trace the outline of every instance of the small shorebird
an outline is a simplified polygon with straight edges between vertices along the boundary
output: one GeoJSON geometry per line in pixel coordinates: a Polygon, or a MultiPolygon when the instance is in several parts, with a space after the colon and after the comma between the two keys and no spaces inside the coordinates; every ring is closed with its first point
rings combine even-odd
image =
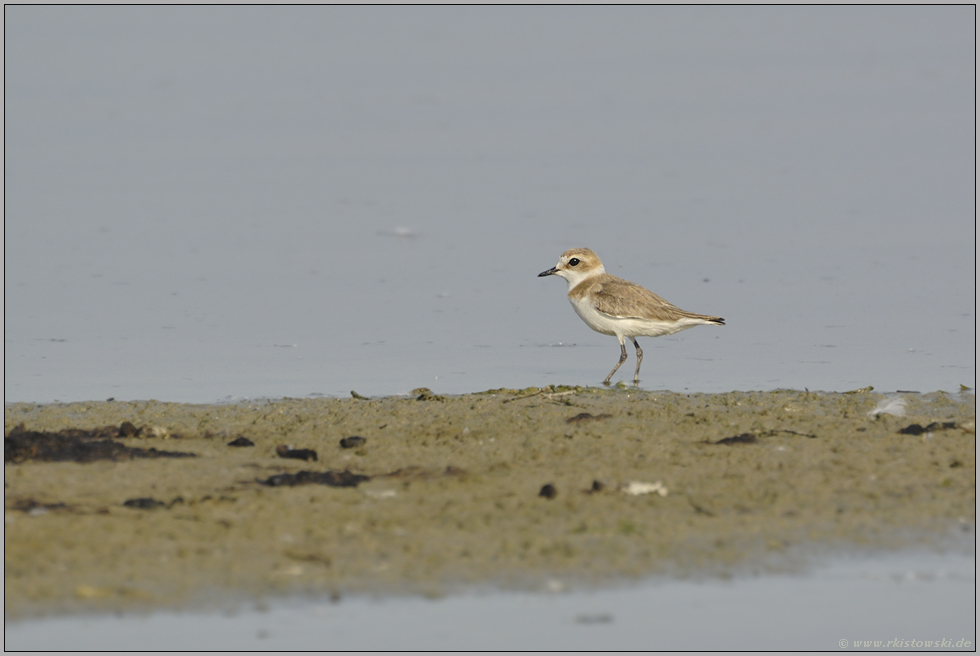
{"type": "Polygon", "coordinates": [[[538,277],[558,275],[568,282],[568,297],[576,312],[588,326],[599,333],[617,336],[621,347],[620,360],[602,383],[608,386],[612,377],[627,358],[625,338],[629,337],[635,346],[637,357],[634,385],[638,384],[643,353],[634,336],[668,335],[698,325],[724,325],[723,318],[684,311],[643,287],[605,272],[602,262],[594,252],[585,248],[565,250],[556,266],[539,274],[538,277]]]}

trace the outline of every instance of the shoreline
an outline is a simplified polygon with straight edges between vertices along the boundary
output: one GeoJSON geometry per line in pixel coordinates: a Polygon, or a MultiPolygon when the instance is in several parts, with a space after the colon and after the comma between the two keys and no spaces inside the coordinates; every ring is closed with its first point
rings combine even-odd
{"type": "Polygon", "coordinates": [[[539,587],[552,578],[586,586],[653,576],[725,575],[749,566],[771,571],[828,549],[897,549],[948,545],[950,531],[975,532],[975,397],[969,393],[894,394],[778,391],[713,394],[653,392],[616,388],[508,389],[445,397],[420,388],[410,397],[269,399],[215,405],[154,402],[5,403],[5,437],[22,424],[27,432],[114,427],[117,435],[80,437],[82,444],[109,439],[131,450],[192,453],[194,458],[128,457],[90,462],[7,461],[5,448],[5,613],[11,619],[58,613],[177,609],[209,599],[361,593],[438,595],[483,584],[503,589],[539,587]],[[227,446],[241,436],[255,446],[227,446]],[[329,472],[364,478],[342,480],[329,472]],[[899,433],[917,424],[922,432],[899,433]]]}

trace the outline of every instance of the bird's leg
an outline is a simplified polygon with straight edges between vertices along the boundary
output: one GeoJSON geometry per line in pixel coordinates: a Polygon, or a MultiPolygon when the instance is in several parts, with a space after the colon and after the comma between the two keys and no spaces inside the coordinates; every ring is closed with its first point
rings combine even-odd
{"type": "Polygon", "coordinates": [[[621,355],[619,361],[603,382],[604,385],[610,385],[610,379],[627,358],[627,351],[625,345],[625,341],[621,339],[620,341],[621,347],[621,355]]]}
{"type": "MultiPolygon", "coordinates": [[[[632,337],[630,338],[634,345],[636,350],[637,358],[637,362],[634,379],[634,386],[638,386],[640,366],[642,361],[643,354],[642,350],[639,345],[635,338],[632,337]]],[[[625,352],[625,345],[623,345],[624,354],[625,352]]]]}

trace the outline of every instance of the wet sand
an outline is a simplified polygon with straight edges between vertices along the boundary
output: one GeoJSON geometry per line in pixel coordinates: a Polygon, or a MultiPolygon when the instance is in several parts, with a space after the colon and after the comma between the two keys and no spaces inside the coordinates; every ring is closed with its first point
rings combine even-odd
{"type": "Polygon", "coordinates": [[[975,397],[971,394],[816,393],[793,391],[683,394],[615,388],[530,388],[448,397],[418,389],[412,397],[266,400],[224,405],[190,405],[151,401],[5,405],[5,436],[22,424],[27,432],[114,427],[112,441],[134,449],[193,453],[196,457],[118,459],[87,462],[8,461],[5,441],[5,611],[8,618],[64,612],[170,608],[252,596],[359,592],[440,594],[471,584],[533,589],[550,580],[587,584],[645,575],[725,574],[747,567],[787,567],[787,554],[838,547],[887,549],[948,543],[950,534],[975,531],[975,397]],[[897,399],[905,416],[872,413],[897,399]],[[243,437],[254,446],[228,446],[243,437]]]}

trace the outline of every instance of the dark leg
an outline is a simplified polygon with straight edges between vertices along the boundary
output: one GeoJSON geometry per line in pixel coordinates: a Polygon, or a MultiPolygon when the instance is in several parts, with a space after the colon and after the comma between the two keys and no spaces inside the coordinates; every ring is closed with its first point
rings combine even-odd
{"type": "Polygon", "coordinates": [[[624,341],[621,341],[621,355],[619,360],[617,364],[609,374],[603,382],[604,385],[610,385],[610,379],[627,358],[627,352],[624,341]]]}
{"type": "MultiPolygon", "coordinates": [[[[642,361],[643,353],[635,338],[632,337],[630,338],[634,345],[636,350],[637,358],[637,362],[634,379],[634,386],[638,386],[640,366],[642,361]]],[[[625,344],[623,347],[625,353],[625,344]]]]}

